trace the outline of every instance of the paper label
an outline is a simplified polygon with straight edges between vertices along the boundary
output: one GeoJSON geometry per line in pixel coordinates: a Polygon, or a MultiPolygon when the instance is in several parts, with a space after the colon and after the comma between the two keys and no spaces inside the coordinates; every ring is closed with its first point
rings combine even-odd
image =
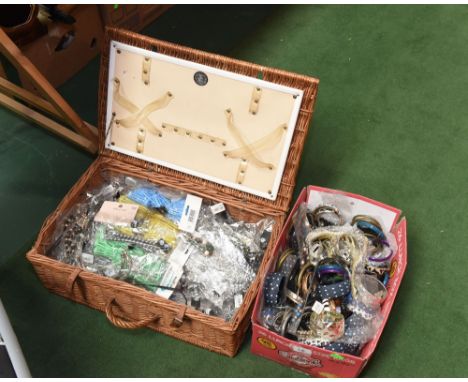
{"type": "Polygon", "coordinates": [[[176,267],[182,268],[185,264],[187,260],[192,252],[193,248],[191,244],[183,241],[180,241],[176,247],[171,254],[168,260],[170,264],[171,264],[176,267]]]}
{"type": "Polygon", "coordinates": [[[241,294],[236,294],[234,297],[235,309],[237,309],[242,305],[243,299],[243,295],[241,294]]]}
{"type": "Polygon", "coordinates": [[[315,301],[312,307],[312,309],[315,313],[320,314],[321,314],[324,309],[325,306],[320,302],[319,301],[315,301]]]}
{"type": "Polygon", "coordinates": [[[84,262],[88,264],[93,264],[94,262],[94,256],[91,254],[85,253],[83,252],[81,256],[83,261],[84,262]]]}
{"type": "Polygon", "coordinates": [[[225,211],[225,207],[223,203],[218,203],[210,207],[212,213],[215,215],[217,214],[225,211]]]}
{"type": "MultiPolygon", "coordinates": [[[[168,260],[169,264],[168,268],[165,273],[159,285],[175,288],[183,274],[183,267],[192,252],[193,248],[191,244],[181,241],[174,250],[168,260]]],[[[159,288],[156,292],[157,295],[168,299],[170,298],[173,292],[172,290],[159,288]]]]}
{"type": "Polygon", "coordinates": [[[295,345],[291,345],[291,349],[296,352],[304,354],[308,356],[310,356],[312,355],[312,351],[308,349],[295,345]]]}
{"type": "MultiPolygon", "coordinates": [[[[169,287],[174,288],[176,287],[183,273],[183,269],[173,265],[169,264],[168,268],[165,273],[160,283],[160,285],[169,287]]],[[[159,296],[168,299],[172,296],[173,290],[158,288],[155,293],[159,296]]]]}
{"type": "Polygon", "coordinates": [[[134,204],[128,204],[109,201],[105,201],[99,211],[96,215],[94,220],[97,222],[104,223],[119,225],[129,225],[134,219],[138,210],[138,206],[134,204]]]}
{"type": "Polygon", "coordinates": [[[182,216],[178,225],[181,230],[191,233],[195,232],[196,225],[198,218],[202,202],[202,198],[189,194],[188,193],[184,206],[182,216]]]}

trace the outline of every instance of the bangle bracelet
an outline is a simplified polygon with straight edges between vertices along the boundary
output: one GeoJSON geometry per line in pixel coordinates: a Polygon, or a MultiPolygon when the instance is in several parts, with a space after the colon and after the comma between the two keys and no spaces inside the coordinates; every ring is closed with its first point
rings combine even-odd
{"type": "Polygon", "coordinates": [[[298,263],[298,259],[295,255],[291,255],[286,258],[278,272],[283,274],[285,276],[286,280],[286,284],[288,284],[294,269],[298,263]]]}
{"type": "Polygon", "coordinates": [[[322,299],[333,299],[341,297],[347,295],[351,290],[351,285],[349,280],[345,280],[334,284],[326,285],[321,284],[318,287],[319,294],[322,299]]]}
{"type": "Polygon", "coordinates": [[[390,276],[389,272],[386,272],[384,275],[384,280],[381,282],[386,286],[387,286],[390,276]]]}
{"type": "Polygon", "coordinates": [[[357,215],[353,217],[351,225],[353,225],[357,222],[359,221],[363,221],[371,224],[378,228],[381,231],[383,231],[382,227],[378,221],[374,218],[370,216],[366,215],[357,215]]]}
{"type": "Polygon", "coordinates": [[[341,353],[345,353],[349,354],[354,355],[358,354],[359,352],[360,345],[358,344],[346,343],[338,342],[335,342],[324,345],[323,348],[334,352],[341,353]]]}
{"type": "Polygon", "coordinates": [[[371,223],[364,221],[357,221],[356,225],[358,229],[359,229],[368,237],[370,236],[371,238],[374,237],[380,240],[385,240],[385,236],[383,232],[380,228],[376,226],[371,223]]]}
{"type": "Polygon", "coordinates": [[[286,248],[281,254],[278,261],[276,268],[276,272],[278,272],[282,266],[287,257],[294,254],[293,250],[289,248],[286,248]]]}
{"type": "Polygon", "coordinates": [[[265,303],[268,305],[274,305],[278,304],[281,300],[281,292],[284,287],[285,281],[285,277],[282,273],[277,272],[268,274],[265,278],[263,289],[264,293],[265,303]]]}
{"type": "Polygon", "coordinates": [[[301,289],[301,287],[303,283],[303,279],[306,274],[307,271],[309,270],[313,270],[313,265],[309,263],[303,265],[300,270],[296,279],[296,285],[298,289],[301,289]]]}
{"type": "Polygon", "coordinates": [[[387,295],[387,290],[384,284],[379,280],[375,277],[365,274],[361,274],[355,281],[357,293],[361,301],[366,305],[372,308],[378,309],[380,305],[385,299],[387,295]]]}
{"type": "Polygon", "coordinates": [[[362,317],[356,314],[351,314],[345,321],[345,325],[346,327],[343,338],[340,340],[347,343],[363,343],[367,342],[370,338],[370,334],[374,332],[371,322],[367,321],[362,317]]]}
{"type": "Polygon", "coordinates": [[[391,259],[392,258],[394,253],[393,250],[390,250],[390,253],[386,256],[384,257],[372,256],[367,259],[373,262],[385,262],[391,259]]]}
{"type": "Polygon", "coordinates": [[[325,265],[322,265],[317,268],[317,270],[319,277],[323,275],[324,274],[331,274],[329,273],[335,274],[339,274],[344,276],[346,275],[346,271],[345,270],[342,266],[333,264],[327,265],[329,264],[325,265]]]}
{"type": "Polygon", "coordinates": [[[315,227],[334,226],[339,225],[343,225],[344,222],[340,212],[336,207],[329,205],[324,205],[318,207],[310,213],[313,223],[315,227]],[[334,222],[324,218],[323,215],[327,215],[327,214],[331,215],[335,215],[335,219],[338,220],[334,222]]]}
{"type": "Polygon", "coordinates": [[[365,268],[366,272],[377,275],[378,276],[382,276],[390,270],[390,267],[375,267],[370,265],[366,265],[365,268]]]}
{"type": "Polygon", "coordinates": [[[290,290],[287,290],[286,293],[286,297],[294,303],[300,307],[302,307],[304,303],[304,300],[298,295],[290,290]]]}
{"type": "Polygon", "coordinates": [[[274,326],[277,316],[279,312],[279,309],[275,307],[266,307],[262,310],[261,314],[261,318],[262,326],[266,327],[266,328],[270,329],[274,328],[274,326]]]}
{"type": "Polygon", "coordinates": [[[286,333],[287,327],[289,322],[292,317],[293,313],[291,310],[289,310],[285,312],[283,316],[281,325],[280,330],[280,335],[284,337],[286,333]]]}
{"type": "Polygon", "coordinates": [[[352,300],[347,304],[347,308],[355,314],[360,316],[366,320],[371,320],[376,316],[378,311],[375,309],[367,306],[361,302],[354,299],[350,299],[352,300]]]}
{"type": "Polygon", "coordinates": [[[302,278],[301,285],[300,290],[301,288],[301,293],[305,296],[307,296],[311,290],[313,285],[312,283],[314,272],[309,272],[308,270],[302,278]]]}

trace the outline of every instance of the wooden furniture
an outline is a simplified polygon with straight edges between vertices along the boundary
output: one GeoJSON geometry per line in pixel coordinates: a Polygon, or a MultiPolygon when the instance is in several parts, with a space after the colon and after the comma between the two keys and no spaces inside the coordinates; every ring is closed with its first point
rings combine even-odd
{"type": "Polygon", "coordinates": [[[139,4],[132,4],[127,4],[118,5],[108,4],[103,4],[99,5],[99,9],[104,26],[117,27],[137,32],[141,31],[146,26],[152,22],[172,6],[171,5],[155,4],[147,4],[143,5],[139,4]]]}
{"type": "Polygon", "coordinates": [[[21,75],[28,79],[35,87],[41,97],[7,80],[4,70],[0,70],[0,105],[1,105],[36,123],[50,131],[67,140],[92,153],[97,153],[97,132],[96,128],[83,121],[44,76],[19,49],[1,28],[0,30],[0,53],[6,57],[15,67],[21,75]]]}
{"type": "MultiPolygon", "coordinates": [[[[59,9],[64,11],[75,19],[74,24],[66,24],[62,22],[52,22],[47,19],[47,33],[31,42],[20,47],[22,52],[37,68],[50,83],[56,88],[63,84],[81,70],[92,60],[99,55],[103,38],[103,26],[97,4],[89,5],[69,6],[59,5],[59,9]]],[[[26,75],[20,74],[21,85],[32,92],[36,92],[35,86],[26,75]]]]}

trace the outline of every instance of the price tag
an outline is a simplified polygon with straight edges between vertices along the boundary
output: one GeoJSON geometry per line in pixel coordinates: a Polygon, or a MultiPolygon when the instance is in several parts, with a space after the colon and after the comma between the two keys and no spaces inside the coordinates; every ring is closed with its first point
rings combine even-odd
{"type": "Polygon", "coordinates": [[[191,233],[195,232],[196,225],[200,211],[201,206],[202,202],[202,198],[192,195],[188,194],[183,209],[182,216],[178,225],[181,230],[191,233]]]}
{"type": "Polygon", "coordinates": [[[212,213],[215,215],[217,214],[225,211],[225,207],[223,203],[218,203],[210,207],[212,213]]]}
{"type": "Polygon", "coordinates": [[[235,309],[237,309],[241,306],[243,301],[243,297],[242,294],[236,294],[234,297],[235,309]]]}
{"type": "MultiPolygon", "coordinates": [[[[183,273],[183,268],[181,268],[172,264],[169,264],[168,268],[165,273],[160,283],[160,285],[169,287],[174,288],[176,287],[183,273]]],[[[159,296],[168,299],[172,296],[173,290],[168,289],[158,288],[155,293],[159,296]]]]}
{"type": "Polygon", "coordinates": [[[312,355],[312,351],[308,349],[295,345],[292,345],[291,348],[295,352],[304,354],[308,356],[310,356],[312,355]]]}
{"type": "MultiPolygon", "coordinates": [[[[193,246],[189,243],[181,241],[174,250],[168,260],[169,265],[159,285],[175,288],[183,274],[183,268],[187,260],[191,254],[193,250],[193,246]]],[[[156,292],[157,295],[168,299],[170,298],[173,292],[172,290],[168,289],[159,288],[156,292]]]]}
{"type": "Polygon", "coordinates": [[[320,314],[321,314],[324,309],[325,306],[320,302],[319,301],[315,301],[312,307],[312,309],[315,313],[320,314]]]}
{"type": "Polygon", "coordinates": [[[169,262],[170,263],[176,267],[182,268],[185,264],[191,253],[193,249],[193,246],[189,243],[186,242],[182,240],[179,243],[173,251],[170,256],[168,260],[169,262]]]}

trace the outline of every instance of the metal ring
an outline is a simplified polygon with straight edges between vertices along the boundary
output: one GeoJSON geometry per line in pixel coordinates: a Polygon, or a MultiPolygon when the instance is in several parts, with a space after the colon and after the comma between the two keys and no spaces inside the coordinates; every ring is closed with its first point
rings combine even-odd
{"type": "Polygon", "coordinates": [[[289,322],[292,317],[293,313],[291,310],[289,310],[284,313],[281,325],[280,332],[281,336],[285,336],[287,328],[289,322]]]}

